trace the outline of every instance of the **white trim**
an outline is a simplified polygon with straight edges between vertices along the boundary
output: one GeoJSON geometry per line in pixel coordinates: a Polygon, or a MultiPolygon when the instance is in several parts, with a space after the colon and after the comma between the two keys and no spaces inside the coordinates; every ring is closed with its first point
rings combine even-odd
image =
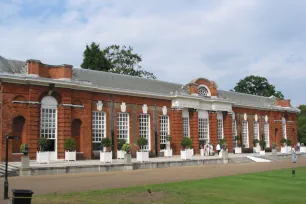
{"type": "Polygon", "coordinates": [[[199,110],[198,113],[198,118],[202,118],[207,119],[209,118],[208,113],[208,111],[206,110],[199,110]]]}
{"type": "Polygon", "coordinates": [[[140,131],[141,133],[140,125],[141,123],[140,122],[141,116],[147,116],[148,118],[148,122],[147,120],[148,124],[147,130],[148,132],[148,138],[146,138],[148,141],[148,149],[143,149],[146,150],[150,151],[151,149],[151,140],[150,142],[151,135],[151,131],[150,127],[151,129],[150,122],[150,115],[148,114],[140,114],[139,117],[139,131],[138,129],[140,138],[141,136],[140,131]]]}
{"type": "Polygon", "coordinates": [[[16,103],[25,104],[35,104],[40,105],[41,103],[40,102],[32,101],[25,101],[13,100],[12,103],[16,103]]]}
{"type": "Polygon", "coordinates": [[[283,136],[286,140],[287,138],[287,129],[286,120],[284,116],[282,119],[282,138],[283,136]]]}
{"type": "Polygon", "coordinates": [[[67,107],[81,108],[84,108],[84,105],[80,105],[66,104],[62,104],[62,106],[67,107]]]}
{"type": "Polygon", "coordinates": [[[223,113],[221,112],[217,112],[217,138],[219,142],[220,139],[224,139],[224,126],[223,122],[224,124],[223,113]],[[219,125],[218,123],[220,123],[222,127],[222,131],[221,134],[222,138],[219,138],[219,125]]]}
{"type": "MultiPolygon", "coordinates": [[[[210,89],[205,85],[202,84],[198,86],[198,91],[199,89],[199,88],[203,87],[208,91],[206,96],[210,97],[211,95],[210,89]]],[[[204,96],[198,94],[199,96],[206,97],[204,96]]]]}
{"type": "Polygon", "coordinates": [[[259,122],[258,121],[254,121],[254,125],[253,123],[254,127],[253,125],[254,131],[254,139],[256,139],[260,140],[259,131],[259,122]],[[257,137],[255,134],[255,123],[257,126],[256,130],[257,128],[257,137]]]}
{"type": "Polygon", "coordinates": [[[270,147],[270,133],[269,124],[270,123],[266,122],[264,124],[264,139],[266,142],[266,147],[270,147]],[[266,138],[265,129],[265,125],[267,125],[267,140],[266,140],[265,136],[266,138]]]}
{"type": "Polygon", "coordinates": [[[208,120],[207,121],[207,138],[206,143],[207,145],[210,141],[210,135],[209,120],[208,111],[204,110],[199,110],[198,115],[198,134],[199,140],[206,140],[201,138],[200,137],[200,119],[208,120]]]}
{"type": "Polygon", "coordinates": [[[243,127],[242,133],[243,137],[242,142],[243,140],[243,145],[246,147],[244,148],[249,148],[249,132],[248,121],[247,120],[243,120],[242,129],[243,127]],[[244,140],[245,134],[244,130],[245,130],[244,124],[246,124],[246,136],[247,144],[244,144],[245,141],[244,140]]]}
{"type": "MultiPolygon", "coordinates": [[[[123,112],[118,112],[117,119],[117,139],[125,139],[126,141],[126,143],[130,143],[130,118],[129,113],[123,112]],[[119,138],[119,132],[120,122],[123,122],[119,120],[120,117],[118,117],[123,115],[127,115],[127,138],[119,138]]],[[[122,125],[123,128],[126,125],[122,125]]],[[[126,116],[121,117],[124,118],[126,116]]]]}

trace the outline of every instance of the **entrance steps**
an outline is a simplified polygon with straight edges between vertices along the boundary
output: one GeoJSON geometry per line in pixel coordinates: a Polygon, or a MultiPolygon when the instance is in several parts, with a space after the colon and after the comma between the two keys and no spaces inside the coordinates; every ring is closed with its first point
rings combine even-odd
{"type": "Polygon", "coordinates": [[[253,156],[248,156],[247,158],[252,160],[256,162],[272,162],[269,160],[265,159],[253,156]]]}
{"type": "MultiPolygon", "coordinates": [[[[8,176],[18,176],[19,174],[18,175],[19,168],[9,164],[8,167],[8,176]]],[[[0,163],[0,177],[4,177],[5,175],[5,163],[0,163]]]]}

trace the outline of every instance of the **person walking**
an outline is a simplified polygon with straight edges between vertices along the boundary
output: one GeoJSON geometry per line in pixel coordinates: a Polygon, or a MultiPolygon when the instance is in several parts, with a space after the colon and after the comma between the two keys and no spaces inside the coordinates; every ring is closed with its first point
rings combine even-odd
{"type": "Polygon", "coordinates": [[[296,150],[293,144],[291,149],[292,155],[292,163],[296,163],[296,150]]]}
{"type": "Polygon", "coordinates": [[[219,142],[216,147],[216,149],[218,153],[218,155],[219,155],[221,148],[219,142]]]}
{"type": "Polygon", "coordinates": [[[300,150],[300,142],[297,143],[298,149],[299,152],[300,150]]]}

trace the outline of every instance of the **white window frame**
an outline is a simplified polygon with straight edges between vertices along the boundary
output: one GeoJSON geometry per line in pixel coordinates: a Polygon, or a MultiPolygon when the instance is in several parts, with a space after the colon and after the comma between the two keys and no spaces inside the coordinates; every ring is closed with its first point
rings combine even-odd
{"type": "Polygon", "coordinates": [[[217,115],[217,137],[218,141],[221,139],[224,139],[224,129],[223,120],[223,116],[222,112],[218,112],[217,115]],[[221,138],[220,137],[221,135],[221,138]]]}
{"type": "Polygon", "coordinates": [[[161,115],[159,119],[159,123],[160,127],[159,126],[160,134],[160,144],[165,144],[167,143],[166,136],[168,136],[170,131],[169,120],[169,116],[167,115],[161,115]]]}
{"type": "Polygon", "coordinates": [[[236,119],[233,119],[232,122],[232,136],[234,142],[235,140],[236,135],[237,137],[237,130],[236,119]]]}
{"type": "Polygon", "coordinates": [[[199,96],[210,97],[211,95],[210,89],[205,85],[201,84],[203,85],[199,85],[198,88],[198,90],[201,88],[205,88],[207,91],[207,95],[200,95],[198,91],[198,93],[199,96]]]}
{"type": "Polygon", "coordinates": [[[130,127],[129,113],[123,112],[118,112],[117,119],[117,139],[125,139],[126,141],[126,143],[130,143],[130,127]],[[126,130],[126,135],[125,133],[126,130]]]}
{"type": "Polygon", "coordinates": [[[102,111],[92,111],[92,143],[101,143],[102,138],[106,138],[106,113],[102,111]]]}
{"type": "Polygon", "coordinates": [[[198,132],[199,140],[205,140],[207,145],[210,141],[209,126],[209,120],[208,111],[200,110],[198,112],[198,132]]]}
{"type": "Polygon", "coordinates": [[[282,137],[286,139],[287,139],[287,133],[286,124],[286,120],[283,116],[282,121],[282,137]]]}
{"type": "Polygon", "coordinates": [[[183,131],[183,137],[189,137],[190,139],[190,124],[189,117],[189,113],[188,109],[183,109],[182,114],[183,131]]]}
{"type": "Polygon", "coordinates": [[[243,144],[245,148],[249,148],[249,135],[248,122],[247,120],[243,120],[243,129],[242,133],[243,137],[243,144]],[[247,144],[244,143],[247,142],[247,144]]]}
{"type": "MultiPolygon", "coordinates": [[[[55,140],[54,151],[55,152],[57,152],[57,141],[58,133],[57,135],[58,129],[58,112],[57,108],[58,104],[56,99],[54,97],[50,96],[44,96],[41,102],[41,106],[40,125],[40,137],[42,137],[46,138],[50,140],[55,140]],[[51,112],[51,117],[47,117],[50,116],[50,110],[51,112]]],[[[55,160],[57,157],[57,155],[55,155],[55,160]]]]}
{"type": "Polygon", "coordinates": [[[269,124],[270,123],[266,122],[264,124],[264,139],[266,142],[266,147],[270,147],[269,132],[269,124]]]}
{"type": "Polygon", "coordinates": [[[148,114],[140,114],[139,117],[139,137],[141,137],[145,136],[144,139],[145,137],[148,141],[148,145],[142,146],[139,148],[143,151],[150,151],[151,149],[151,143],[150,139],[151,135],[150,126],[150,115],[148,114]]]}
{"type": "Polygon", "coordinates": [[[259,122],[258,121],[254,121],[254,139],[256,139],[260,140],[259,133],[259,122]]]}

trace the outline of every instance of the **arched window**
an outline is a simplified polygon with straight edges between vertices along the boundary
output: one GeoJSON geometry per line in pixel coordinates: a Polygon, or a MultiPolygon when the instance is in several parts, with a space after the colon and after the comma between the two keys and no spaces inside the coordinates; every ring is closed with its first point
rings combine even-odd
{"type": "Polygon", "coordinates": [[[235,142],[235,139],[237,135],[237,130],[236,121],[235,114],[233,111],[232,116],[232,134],[233,142],[235,142]]]}
{"type": "Polygon", "coordinates": [[[129,142],[129,114],[124,112],[120,112],[118,113],[117,122],[117,135],[118,139],[124,139],[128,144],[129,142]]]}
{"type": "Polygon", "coordinates": [[[242,128],[243,141],[243,144],[245,148],[249,148],[249,142],[248,127],[247,114],[244,114],[244,119],[242,123],[243,127],[242,126],[243,130],[242,128]]]}
{"type": "Polygon", "coordinates": [[[106,113],[102,111],[93,111],[92,114],[92,138],[93,150],[100,150],[101,139],[106,137],[106,113]]]}
{"type": "Polygon", "coordinates": [[[166,144],[167,142],[166,138],[169,134],[169,116],[167,115],[161,115],[159,119],[160,119],[160,149],[164,149],[166,148],[166,144]]]}
{"type": "Polygon", "coordinates": [[[203,85],[200,85],[198,88],[198,94],[199,96],[203,96],[206,97],[211,96],[211,94],[207,86],[203,85]]]}
{"type": "Polygon", "coordinates": [[[283,138],[287,139],[286,123],[286,120],[284,116],[282,119],[282,132],[283,138]]]}
{"type": "Polygon", "coordinates": [[[183,109],[182,113],[183,125],[183,136],[186,137],[190,137],[189,126],[189,113],[188,109],[183,109]]]}
{"type": "Polygon", "coordinates": [[[150,115],[148,114],[140,114],[139,119],[139,133],[140,137],[146,138],[148,141],[148,145],[142,146],[141,145],[141,150],[148,151],[150,151],[150,115]]]}
{"type": "MultiPolygon", "coordinates": [[[[47,138],[49,142],[49,146],[48,151],[53,151],[57,152],[57,105],[58,105],[57,101],[54,97],[50,96],[46,96],[42,99],[41,104],[41,110],[40,131],[40,137],[42,137],[47,138]]],[[[54,155],[56,158],[52,158],[54,159],[58,158],[56,157],[58,156],[54,155]]]]}
{"type": "Polygon", "coordinates": [[[224,138],[223,123],[223,116],[222,112],[218,112],[217,115],[217,124],[218,140],[219,140],[224,138]]]}

